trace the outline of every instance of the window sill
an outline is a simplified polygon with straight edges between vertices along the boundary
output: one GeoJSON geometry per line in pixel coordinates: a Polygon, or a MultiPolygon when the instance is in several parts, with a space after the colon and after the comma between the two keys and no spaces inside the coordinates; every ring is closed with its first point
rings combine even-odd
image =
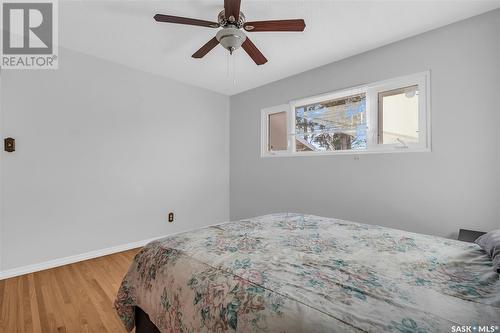
{"type": "Polygon", "coordinates": [[[350,155],[383,154],[418,153],[429,153],[433,151],[429,148],[392,148],[394,149],[374,150],[355,150],[333,151],[307,152],[277,152],[273,154],[271,153],[261,153],[261,158],[294,157],[304,157],[327,156],[337,156],[350,155]]]}

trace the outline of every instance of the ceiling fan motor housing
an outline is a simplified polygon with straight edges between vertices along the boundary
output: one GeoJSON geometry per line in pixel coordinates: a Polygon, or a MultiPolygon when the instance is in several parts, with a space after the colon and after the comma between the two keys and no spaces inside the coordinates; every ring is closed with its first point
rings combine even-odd
{"type": "Polygon", "coordinates": [[[218,23],[223,27],[227,25],[234,25],[238,28],[242,28],[244,24],[246,21],[245,15],[240,11],[238,20],[236,21],[234,16],[232,16],[226,17],[225,12],[225,10],[222,10],[218,15],[218,23]]]}
{"type": "Polygon", "coordinates": [[[222,29],[216,34],[216,38],[219,43],[232,54],[232,52],[240,47],[246,41],[246,36],[244,32],[238,28],[232,25],[228,25],[222,29]]]}

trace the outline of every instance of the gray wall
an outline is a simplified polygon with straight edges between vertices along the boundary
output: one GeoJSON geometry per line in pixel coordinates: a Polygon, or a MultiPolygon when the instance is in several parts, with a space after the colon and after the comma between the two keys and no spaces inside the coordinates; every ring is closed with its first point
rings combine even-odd
{"type": "Polygon", "coordinates": [[[16,137],[17,149],[15,153],[2,152],[2,172],[1,176],[3,215],[2,249],[4,270],[137,241],[227,220],[229,212],[229,102],[228,97],[78,53],[63,49],[60,53],[60,70],[2,71],[2,93],[1,102],[3,135],[16,137]],[[174,224],[167,223],[167,214],[171,209],[177,214],[174,224]]]}
{"type": "Polygon", "coordinates": [[[230,97],[230,217],[235,219],[273,212],[287,211],[308,213],[381,225],[430,234],[453,236],[460,227],[487,230],[499,227],[500,179],[499,165],[500,81],[500,9],[485,14],[276,82],[230,97]],[[379,154],[363,155],[356,161],[353,156],[333,156],[260,158],[260,109],[289,102],[289,100],[418,72],[431,70],[432,153],[379,154]]]}

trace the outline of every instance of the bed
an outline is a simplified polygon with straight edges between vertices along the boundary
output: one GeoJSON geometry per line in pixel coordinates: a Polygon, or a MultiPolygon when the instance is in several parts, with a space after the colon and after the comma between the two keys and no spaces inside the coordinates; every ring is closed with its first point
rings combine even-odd
{"type": "Polygon", "coordinates": [[[136,310],[141,310],[160,332],[402,332],[406,333],[449,332],[464,326],[478,325],[494,329],[500,325],[500,287],[499,274],[494,271],[490,257],[475,244],[381,227],[316,216],[286,213],[268,215],[240,221],[225,223],[167,237],[150,243],[137,254],[119,289],[115,305],[118,314],[127,330],[131,331],[136,323],[136,310]]]}

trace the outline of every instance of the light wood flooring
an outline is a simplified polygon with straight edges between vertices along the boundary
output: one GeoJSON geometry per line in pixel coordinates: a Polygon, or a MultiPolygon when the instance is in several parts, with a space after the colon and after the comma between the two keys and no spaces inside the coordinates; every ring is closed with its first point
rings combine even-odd
{"type": "Polygon", "coordinates": [[[115,312],[113,305],[118,288],[134,256],[140,249],[136,249],[127,251],[46,270],[0,281],[0,333],[37,332],[49,333],[70,332],[111,332],[115,333],[126,332],[115,312]]]}

